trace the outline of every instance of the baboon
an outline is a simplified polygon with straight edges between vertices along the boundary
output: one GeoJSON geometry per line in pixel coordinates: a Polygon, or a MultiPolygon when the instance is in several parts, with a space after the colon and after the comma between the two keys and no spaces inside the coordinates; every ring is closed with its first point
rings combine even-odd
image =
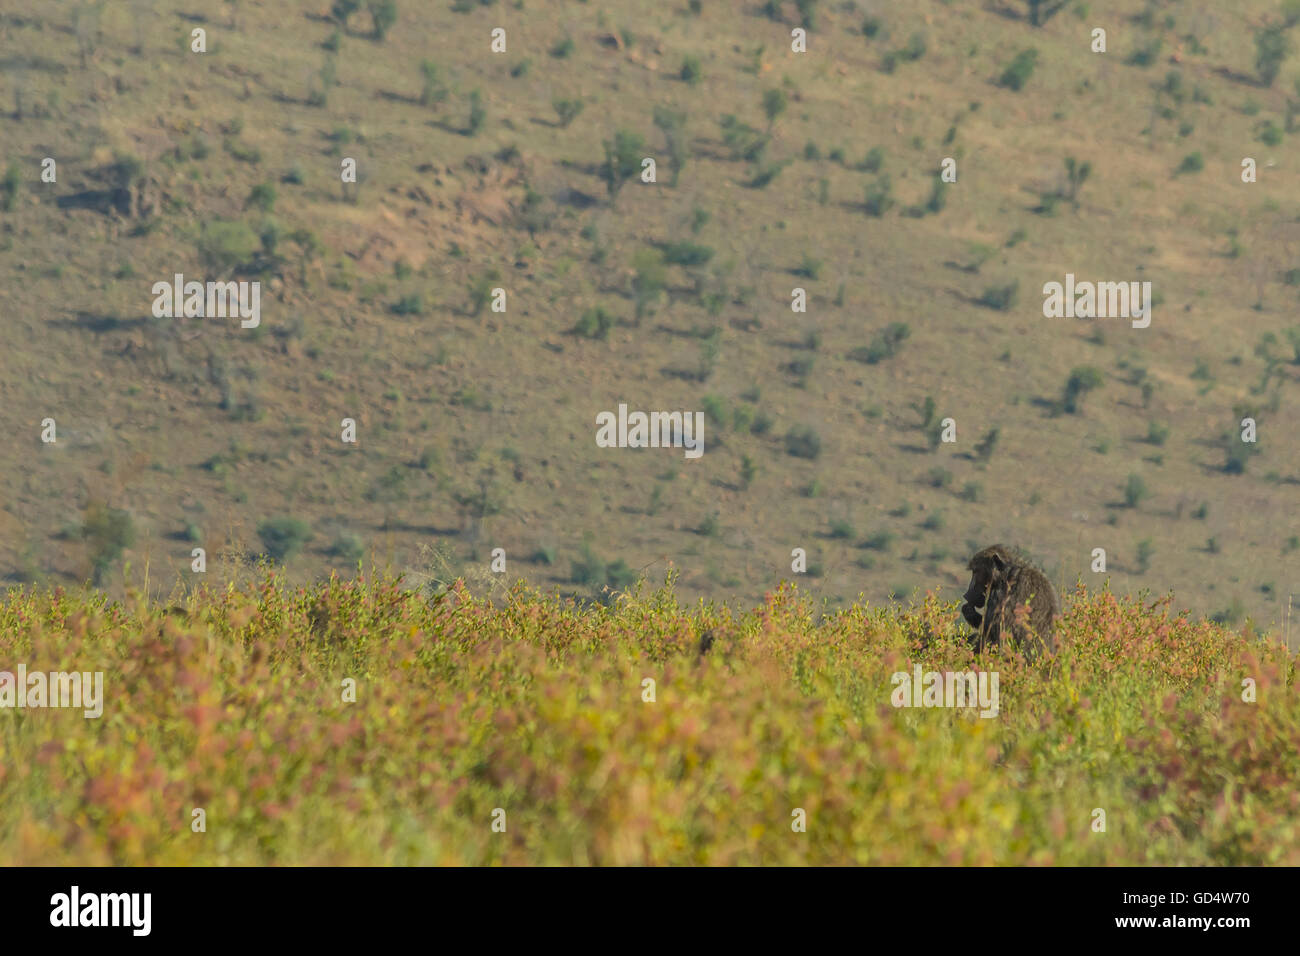
{"type": "Polygon", "coordinates": [[[1056,648],[1054,629],[1059,608],[1053,588],[1044,574],[1005,546],[993,545],[974,554],[968,565],[973,577],[963,599],[961,611],[966,621],[979,632],[974,641],[977,652],[983,652],[986,647],[999,645],[1003,629],[1008,631],[1025,657],[1031,660],[1042,650],[1052,655],[1056,648]],[[1021,610],[1027,604],[1027,613],[1021,610]]]}

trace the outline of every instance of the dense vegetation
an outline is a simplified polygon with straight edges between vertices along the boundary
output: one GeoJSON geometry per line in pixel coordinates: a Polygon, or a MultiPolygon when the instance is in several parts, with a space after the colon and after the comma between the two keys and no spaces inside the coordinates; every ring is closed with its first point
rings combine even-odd
{"type": "Polygon", "coordinates": [[[337,580],[301,590],[272,575],[251,587],[196,594],[167,610],[130,595],[125,605],[61,591],[13,594],[0,609],[0,662],[105,672],[105,709],[97,721],[69,711],[27,710],[0,714],[0,857],[10,863],[168,864],[335,863],[894,863],[1175,864],[1300,863],[1300,703],[1293,661],[1280,645],[1099,592],[1076,591],[1066,610],[1059,657],[1038,667],[995,656],[979,661],[958,639],[956,608],[933,599],[895,610],[860,606],[823,616],[795,587],[781,586],[750,612],[678,603],[670,585],[586,607],[517,587],[493,601],[472,598],[461,584],[420,593],[391,580],[337,580]],[[996,669],[1000,676],[999,716],[890,706],[891,674],[917,665],[936,670],[996,669]],[[791,830],[795,808],[807,811],[806,833],[791,830]],[[206,832],[192,831],[193,809],[206,813],[206,832]],[[494,809],[505,810],[505,832],[491,829],[494,809]],[[343,681],[356,680],[355,702],[344,702],[343,681]],[[1255,681],[1255,702],[1242,700],[1245,678],[1255,681]],[[1106,832],[1093,832],[1096,809],[1105,810],[1106,832]],[[706,630],[714,641],[703,658],[696,651],[706,630]]]}

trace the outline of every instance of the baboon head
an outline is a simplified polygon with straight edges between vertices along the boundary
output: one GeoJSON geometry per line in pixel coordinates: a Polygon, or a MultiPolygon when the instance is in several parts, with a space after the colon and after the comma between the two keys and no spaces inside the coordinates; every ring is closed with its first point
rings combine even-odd
{"type": "Polygon", "coordinates": [[[986,606],[987,598],[994,583],[1002,578],[1014,560],[1008,549],[1000,545],[995,545],[984,549],[975,554],[968,564],[968,569],[972,571],[972,577],[968,588],[963,597],[964,603],[961,608],[963,616],[972,627],[980,628],[983,616],[978,609],[986,606]]]}

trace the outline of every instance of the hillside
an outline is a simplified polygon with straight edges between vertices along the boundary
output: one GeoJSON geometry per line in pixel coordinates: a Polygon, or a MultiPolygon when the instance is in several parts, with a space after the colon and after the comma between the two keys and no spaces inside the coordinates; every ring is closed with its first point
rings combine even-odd
{"type": "Polygon", "coordinates": [[[0,239],[7,347],[0,356],[0,426],[14,441],[0,462],[0,570],[9,585],[136,585],[156,594],[248,578],[247,565],[267,552],[299,583],[362,565],[407,572],[409,581],[489,578],[493,548],[505,549],[507,581],[587,597],[675,568],[682,597],[754,603],[792,573],[792,549],[807,550],[803,591],[833,607],[935,590],[948,603],[964,588],[969,553],[996,540],[1026,547],[1059,586],[1174,595],[1173,606],[1296,640],[1288,609],[1299,590],[1300,192],[1294,144],[1300,129],[1300,13],[1293,2],[1074,2],[1035,26],[1024,3],[941,2],[397,3],[378,31],[365,5],[340,23],[327,2],[140,3],[51,3],[0,15],[0,110],[4,110],[0,239]],[[704,453],[596,446],[596,415],[620,408],[704,413],[704,453]],[[1151,282],[1152,320],[1045,318],[1042,288],[1069,275],[1095,282],[1151,282]],[[153,285],[185,280],[261,282],[260,325],[242,329],[238,318],[155,318],[153,285]],[[806,53],[791,51],[791,31],[809,18],[806,53]],[[1243,417],[1256,420],[1258,442],[1241,442],[1243,417]],[[640,181],[643,157],[656,160],[656,183],[640,181]],[[194,547],[208,556],[203,578],[190,570],[194,547]],[[1257,182],[1242,182],[1242,158],[1256,160],[1257,182]],[[807,290],[807,312],[791,311],[793,289],[807,290]],[[357,184],[340,182],[346,159],[356,160],[357,184]],[[505,29],[506,52],[491,52],[493,28],[505,29]],[[57,161],[57,182],[42,182],[44,158],[57,161]],[[1096,27],[1106,29],[1107,52],[1092,52],[1096,27]],[[956,182],[938,179],[945,159],[955,160],[956,182]]]}

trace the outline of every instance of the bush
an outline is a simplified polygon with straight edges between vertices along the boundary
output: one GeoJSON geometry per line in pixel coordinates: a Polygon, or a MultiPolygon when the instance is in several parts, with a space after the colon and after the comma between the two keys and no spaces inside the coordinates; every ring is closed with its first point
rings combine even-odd
{"type": "Polygon", "coordinates": [[[976,456],[979,461],[985,462],[989,461],[996,447],[1000,433],[1000,429],[994,426],[985,436],[980,442],[975,445],[975,450],[976,456]]]}
{"type": "Polygon", "coordinates": [[[1004,70],[998,81],[999,86],[1016,91],[1022,90],[1034,71],[1038,56],[1038,51],[1032,48],[1021,51],[1004,70]]]}
{"type": "Polygon", "coordinates": [[[1262,85],[1272,86],[1281,69],[1283,63],[1290,52],[1290,45],[1284,29],[1281,25],[1272,25],[1258,31],[1255,38],[1256,48],[1256,66],[1262,85]]]}
{"type": "Polygon", "coordinates": [[[351,15],[359,10],[361,6],[361,0],[334,0],[330,9],[331,14],[335,20],[345,26],[347,25],[347,21],[351,15]]]}
{"type": "Polygon", "coordinates": [[[1149,497],[1150,493],[1142,477],[1136,473],[1132,473],[1128,477],[1123,491],[1125,504],[1128,508],[1136,508],[1140,502],[1149,497]]]}
{"type": "Polygon", "coordinates": [[[1177,174],[1194,173],[1202,171],[1204,167],[1204,161],[1201,152],[1193,152],[1184,157],[1177,169],[1177,174]]]}
{"type": "Polygon", "coordinates": [[[895,202],[891,195],[891,179],[886,175],[867,188],[864,201],[865,210],[870,216],[879,218],[893,206],[895,202]]]}
{"type": "Polygon", "coordinates": [[[253,187],[244,207],[254,206],[267,214],[273,210],[277,195],[274,186],[269,183],[262,183],[253,187]]]}
{"type": "Polygon", "coordinates": [[[769,132],[778,117],[785,112],[788,106],[788,96],[781,88],[775,88],[764,92],[762,100],[762,108],[767,119],[769,132]]]}
{"type": "Polygon", "coordinates": [[[551,48],[549,52],[552,57],[560,59],[566,59],[573,53],[575,46],[572,37],[566,34],[563,38],[555,43],[551,48]]]}
{"type": "Polygon", "coordinates": [[[427,59],[420,62],[420,70],[423,82],[420,102],[422,106],[431,106],[444,100],[447,95],[447,91],[440,81],[440,69],[436,62],[427,59]]]}
{"type": "Polygon", "coordinates": [[[258,527],[257,531],[267,555],[274,560],[282,563],[297,554],[305,543],[313,537],[310,527],[306,522],[292,517],[282,516],[262,522],[258,527]]]}
{"type": "Polygon", "coordinates": [[[884,155],[883,148],[876,146],[870,149],[862,161],[857,167],[860,170],[874,174],[879,172],[883,165],[884,155]]]}
{"type": "Polygon", "coordinates": [[[469,136],[474,136],[481,130],[486,121],[487,115],[486,108],[482,102],[481,92],[476,89],[469,94],[469,114],[465,134],[469,136]]]}
{"type": "Polygon", "coordinates": [[[881,530],[870,535],[861,543],[860,547],[864,549],[884,552],[889,550],[893,543],[896,537],[893,533],[886,530],[881,530]]]}
{"type": "Polygon", "coordinates": [[[787,453],[793,457],[809,459],[816,459],[821,454],[821,440],[819,434],[810,426],[793,426],[785,435],[785,444],[787,453]]]}
{"type": "Polygon", "coordinates": [[[619,128],[611,139],[604,142],[605,155],[601,173],[611,199],[615,197],[626,181],[639,173],[645,148],[644,139],[639,135],[619,128]]]}
{"type": "Polygon", "coordinates": [[[135,544],[136,532],[133,520],[128,512],[97,504],[88,506],[81,530],[82,537],[88,542],[90,560],[92,565],[95,585],[99,587],[105,574],[117,561],[125,550],[135,544]]]}
{"type": "Polygon", "coordinates": [[[658,299],[666,286],[667,275],[662,253],[654,249],[641,249],[634,255],[632,264],[634,271],[632,282],[638,320],[644,317],[648,310],[658,299]]]}
{"type": "Polygon", "coordinates": [[[502,277],[497,269],[490,269],[473,279],[469,287],[469,294],[471,315],[478,316],[492,298],[492,290],[502,277]]]}
{"type": "Polygon", "coordinates": [[[334,537],[327,551],[330,556],[352,563],[358,562],[364,557],[365,551],[364,545],[359,536],[350,532],[339,532],[334,537]]]}
{"type": "Polygon", "coordinates": [[[1148,68],[1157,62],[1162,46],[1161,38],[1155,38],[1142,47],[1140,47],[1130,54],[1126,61],[1127,64],[1144,68],[1148,68]]]}
{"type": "Polygon", "coordinates": [[[1097,388],[1104,384],[1104,377],[1101,371],[1091,366],[1076,367],[1070,374],[1063,392],[1062,406],[1067,413],[1074,414],[1078,412],[1081,406],[1082,397],[1088,392],[1097,388]]]}
{"type": "Polygon", "coordinates": [[[391,308],[393,313],[399,315],[422,315],[425,311],[422,294],[418,293],[403,295],[391,308]]]}
{"type": "Polygon", "coordinates": [[[660,248],[663,260],[667,263],[689,267],[704,265],[711,260],[715,251],[710,247],[686,241],[664,243],[660,248]]]}
{"type": "Polygon", "coordinates": [[[595,307],[585,311],[574,327],[575,334],[588,339],[608,339],[609,333],[614,325],[614,318],[601,307],[595,307]]]}
{"type": "Polygon", "coordinates": [[[772,182],[784,169],[789,164],[788,160],[760,166],[751,179],[744,184],[749,188],[762,189],[772,182]]]}
{"type": "Polygon", "coordinates": [[[553,108],[557,115],[561,128],[567,128],[572,122],[583,110],[584,104],[581,99],[572,99],[554,98],[552,104],[553,108]]]}
{"type": "Polygon", "coordinates": [[[0,209],[6,212],[12,212],[16,206],[18,193],[21,182],[21,174],[18,164],[10,162],[0,183],[0,209]]]}
{"type": "Polygon", "coordinates": [[[1004,285],[998,285],[987,287],[977,301],[983,306],[1000,311],[1007,311],[1014,307],[1018,299],[1018,279],[1004,285]]]}
{"type": "Polygon", "coordinates": [[[850,353],[850,358],[869,364],[874,364],[896,355],[902,344],[910,335],[910,326],[901,322],[894,322],[877,332],[867,347],[855,349],[850,353]]]}
{"type": "Polygon", "coordinates": [[[912,34],[905,47],[898,51],[899,58],[910,62],[916,62],[923,57],[927,51],[927,43],[924,33],[917,32],[912,34]]]}
{"type": "Polygon", "coordinates": [[[696,56],[685,56],[679,72],[680,78],[689,85],[694,86],[698,85],[702,78],[702,71],[700,61],[696,56]]]}
{"type": "Polygon", "coordinates": [[[257,234],[244,222],[218,220],[204,225],[197,246],[199,257],[208,269],[218,274],[228,274],[247,266],[254,260],[262,244],[257,234]]]}
{"type": "Polygon", "coordinates": [[[378,40],[383,40],[390,29],[395,25],[397,18],[397,12],[395,0],[369,0],[368,9],[371,15],[373,27],[373,37],[378,40]]]}

